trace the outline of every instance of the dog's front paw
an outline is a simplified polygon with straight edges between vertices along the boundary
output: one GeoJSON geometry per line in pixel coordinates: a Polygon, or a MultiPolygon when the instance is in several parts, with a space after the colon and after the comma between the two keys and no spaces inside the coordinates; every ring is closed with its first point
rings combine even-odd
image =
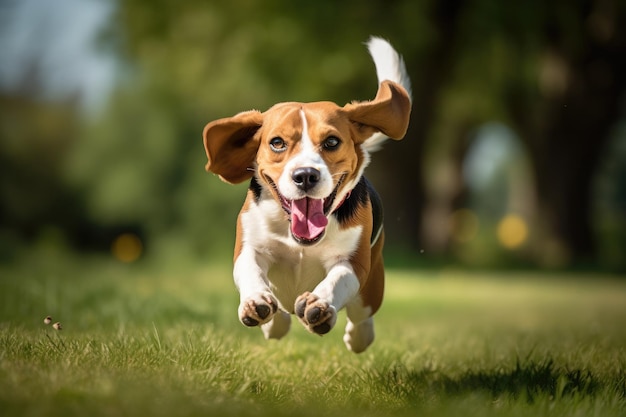
{"type": "Polygon", "coordinates": [[[270,293],[258,293],[242,301],[239,307],[239,320],[245,325],[249,327],[254,327],[269,322],[278,309],[278,304],[275,298],[270,293]]]}
{"type": "Polygon", "coordinates": [[[310,332],[322,335],[328,333],[336,323],[337,315],[335,308],[314,294],[306,292],[296,299],[295,306],[295,312],[301,321],[310,332]]]}

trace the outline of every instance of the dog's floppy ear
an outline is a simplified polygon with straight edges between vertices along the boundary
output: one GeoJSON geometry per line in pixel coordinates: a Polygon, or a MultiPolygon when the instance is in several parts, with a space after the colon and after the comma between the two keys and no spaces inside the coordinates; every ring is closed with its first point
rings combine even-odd
{"type": "Polygon", "coordinates": [[[350,103],[344,106],[344,110],[347,114],[350,120],[358,125],[363,134],[360,140],[364,140],[372,134],[372,130],[381,132],[392,139],[399,140],[403,138],[408,128],[411,109],[411,101],[408,94],[404,88],[398,84],[389,80],[385,80],[380,85],[376,97],[371,101],[350,103]]]}
{"type": "Polygon", "coordinates": [[[260,140],[255,136],[263,121],[263,116],[261,112],[255,110],[241,113],[232,117],[220,119],[207,124],[203,131],[204,145],[208,160],[205,170],[218,174],[223,181],[230,183],[239,183],[252,177],[254,173],[253,168],[260,140]]]}

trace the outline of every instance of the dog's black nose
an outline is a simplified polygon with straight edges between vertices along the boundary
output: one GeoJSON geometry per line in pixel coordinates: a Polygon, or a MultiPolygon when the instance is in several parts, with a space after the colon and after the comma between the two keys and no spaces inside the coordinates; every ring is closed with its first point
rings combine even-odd
{"type": "Polygon", "coordinates": [[[320,180],[320,171],[314,168],[310,167],[302,167],[294,170],[292,174],[292,179],[295,185],[300,189],[304,191],[307,191],[314,187],[320,180]]]}

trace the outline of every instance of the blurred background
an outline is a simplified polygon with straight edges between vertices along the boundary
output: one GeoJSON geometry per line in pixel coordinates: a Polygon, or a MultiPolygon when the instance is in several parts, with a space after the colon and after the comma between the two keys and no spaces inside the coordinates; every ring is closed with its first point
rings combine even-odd
{"type": "Polygon", "coordinates": [[[330,100],[339,103],[373,98],[377,88],[374,68],[363,44],[371,34],[387,38],[403,54],[413,83],[414,101],[410,130],[402,142],[389,143],[376,154],[366,173],[379,190],[386,207],[387,263],[453,264],[480,267],[590,268],[625,273],[626,267],[626,2],[615,0],[568,0],[508,2],[497,0],[386,0],[364,1],[239,0],[0,0],[0,262],[8,263],[39,248],[115,257],[124,263],[166,256],[195,262],[230,259],[236,218],[247,186],[228,186],[206,172],[201,133],[206,122],[250,109],[265,110],[276,102],[330,100]]]}

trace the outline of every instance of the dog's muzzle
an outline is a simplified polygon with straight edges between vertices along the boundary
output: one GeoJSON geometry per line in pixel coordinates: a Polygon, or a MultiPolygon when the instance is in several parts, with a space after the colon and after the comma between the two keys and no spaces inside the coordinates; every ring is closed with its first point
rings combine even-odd
{"type": "MultiPolygon", "coordinates": [[[[328,197],[321,199],[315,199],[310,197],[306,197],[296,200],[290,200],[283,196],[278,189],[275,183],[270,177],[263,175],[270,186],[274,189],[284,211],[288,214],[290,223],[290,230],[293,238],[299,243],[303,245],[311,245],[316,243],[321,240],[324,235],[330,213],[339,189],[347,174],[344,174],[328,197]]],[[[304,191],[308,191],[316,185],[320,178],[320,174],[318,170],[314,168],[298,168],[292,173],[292,178],[297,187],[304,191]]]]}

